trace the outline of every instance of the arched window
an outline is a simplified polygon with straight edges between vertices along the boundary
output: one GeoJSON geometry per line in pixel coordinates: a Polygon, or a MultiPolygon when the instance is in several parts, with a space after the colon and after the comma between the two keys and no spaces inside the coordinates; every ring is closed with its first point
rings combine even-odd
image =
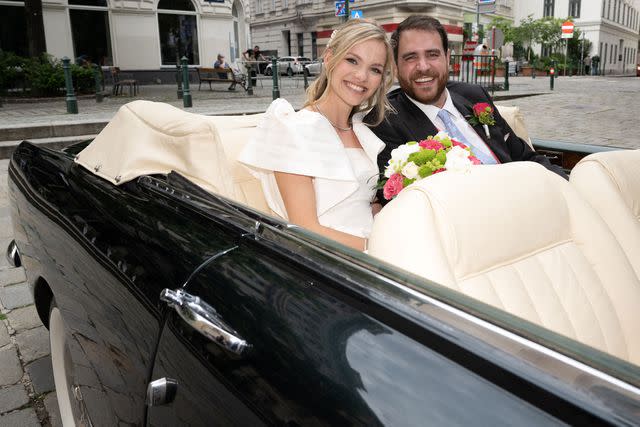
{"type": "Polygon", "coordinates": [[[158,7],[158,22],[161,47],[161,61],[162,65],[174,65],[180,63],[180,58],[186,55],[188,64],[199,64],[197,22],[197,16],[195,8],[193,4],[190,0],[160,0],[158,7]]]}
{"type": "Polygon", "coordinates": [[[113,64],[112,57],[112,51],[107,0],[69,0],[69,13],[71,28],[72,38],[76,63],[81,65],[87,62],[95,63],[102,66],[113,64]]]}

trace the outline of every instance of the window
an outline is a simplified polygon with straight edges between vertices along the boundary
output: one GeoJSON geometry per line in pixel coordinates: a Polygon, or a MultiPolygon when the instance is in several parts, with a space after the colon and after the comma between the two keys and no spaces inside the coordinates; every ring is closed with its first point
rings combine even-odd
{"type": "Polygon", "coordinates": [[[621,8],[622,4],[622,0],[619,0],[618,3],[617,13],[616,18],[616,22],[620,22],[621,8]]]}
{"type": "Polygon", "coordinates": [[[611,0],[608,0],[607,5],[607,19],[610,19],[611,5],[611,0]]]}
{"type": "Polygon", "coordinates": [[[580,17],[580,14],[581,0],[569,0],[569,11],[568,15],[569,17],[578,18],[580,17]]]}
{"type": "Polygon", "coordinates": [[[298,33],[297,36],[297,44],[298,54],[299,56],[303,56],[304,54],[304,34],[302,33],[298,33]]]}
{"type": "Polygon", "coordinates": [[[107,4],[107,0],[69,0],[69,14],[71,26],[71,33],[74,50],[74,54],[77,62],[82,58],[102,66],[112,64],[112,51],[107,4]],[[91,6],[91,9],[86,8],[83,6],[91,6]]]}
{"type": "Polygon", "coordinates": [[[256,8],[256,13],[263,13],[263,5],[262,0],[255,0],[256,8]]]}
{"type": "Polygon", "coordinates": [[[552,16],[554,16],[554,6],[555,0],[544,0],[543,13],[543,17],[552,16]]]}
{"type": "Polygon", "coordinates": [[[313,59],[317,59],[318,58],[317,39],[317,31],[316,33],[315,31],[311,33],[311,54],[313,59]]]}
{"type": "Polygon", "coordinates": [[[615,48],[615,52],[613,56],[613,63],[616,64],[617,62],[618,50],[618,46],[616,45],[613,47],[615,48]]]}
{"type": "Polygon", "coordinates": [[[0,51],[12,52],[20,56],[29,56],[28,51],[28,40],[25,8],[23,4],[18,4],[9,6],[0,6],[0,51]]]}
{"type": "Polygon", "coordinates": [[[288,0],[283,0],[283,9],[284,9],[288,8],[289,4],[288,6],[288,0]]]}
{"type": "Polygon", "coordinates": [[[190,0],[160,0],[158,7],[158,21],[161,49],[161,61],[162,65],[175,65],[180,63],[182,57],[185,56],[188,64],[199,64],[198,36],[197,27],[197,18],[195,8],[190,0]]]}

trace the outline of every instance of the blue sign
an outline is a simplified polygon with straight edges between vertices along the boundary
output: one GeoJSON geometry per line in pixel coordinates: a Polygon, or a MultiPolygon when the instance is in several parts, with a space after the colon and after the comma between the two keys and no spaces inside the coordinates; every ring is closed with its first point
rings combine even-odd
{"type": "Polygon", "coordinates": [[[353,19],[360,19],[364,18],[364,16],[363,11],[359,10],[353,10],[351,11],[350,12],[350,18],[353,19]]]}
{"type": "Polygon", "coordinates": [[[335,2],[335,16],[345,16],[346,12],[345,11],[345,2],[343,1],[339,1],[341,2],[335,2]]]}

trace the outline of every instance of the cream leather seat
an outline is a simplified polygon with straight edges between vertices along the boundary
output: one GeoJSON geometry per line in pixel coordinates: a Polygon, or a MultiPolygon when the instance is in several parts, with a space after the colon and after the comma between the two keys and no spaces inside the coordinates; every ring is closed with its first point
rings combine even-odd
{"type": "Polygon", "coordinates": [[[206,116],[187,112],[165,103],[137,100],[122,106],[106,127],[76,158],[76,162],[93,173],[117,185],[147,174],[165,174],[173,170],[185,176],[206,190],[245,204],[265,213],[273,214],[265,201],[259,181],[251,176],[245,168],[238,164],[236,158],[262,115],[232,116],[206,116]]]}
{"type": "Polygon", "coordinates": [[[533,146],[526,127],[523,114],[521,112],[519,107],[515,106],[511,106],[497,105],[496,103],[496,108],[500,114],[518,137],[522,138],[533,150],[533,146]]]}
{"type": "Polygon", "coordinates": [[[640,364],[640,334],[636,331],[640,321],[640,284],[619,243],[600,217],[564,179],[531,162],[515,162],[502,165],[473,167],[469,174],[444,172],[422,180],[404,190],[377,215],[369,244],[369,254],[518,316],[636,364],[640,364]]]}
{"type": "Polygon", "coordinates": [[[640,278],[640,150],[621,150],[591,154],[580,161],[573,169],[570,176],[571,183],[602,217],[620,243],[632,265],[638,278],[640,278]]]}

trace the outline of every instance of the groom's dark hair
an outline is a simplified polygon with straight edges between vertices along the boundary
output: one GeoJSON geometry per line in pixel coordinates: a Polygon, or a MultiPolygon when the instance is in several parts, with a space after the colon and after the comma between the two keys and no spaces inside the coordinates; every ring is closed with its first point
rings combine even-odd
{"type": "Polygon", "coordinates": [[[391,44],[393,48],[394,58],[397,64],[398,56],[398,46],[401,33],[408,30],[418,30],[436,32],[440,35],[445,55],[448,50],[448,37],[446,31],[440,22],[436,19],[428,16],[418,15],[412,15],[401,22],[391,36],[391,44]]]}

